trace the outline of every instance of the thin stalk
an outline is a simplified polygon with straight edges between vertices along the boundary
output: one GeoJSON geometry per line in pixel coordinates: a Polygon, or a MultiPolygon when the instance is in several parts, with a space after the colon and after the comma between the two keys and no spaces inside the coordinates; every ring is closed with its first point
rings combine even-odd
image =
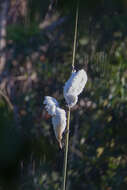
{"type": "Polygon", "coordinates": [[[69,137],[69,133],[70,119],[70,107],[67,112],[67,129],[65,139],[65,149],[64,160],[63,175],[63,183],[62,190],[65,190],[66,188],[66,181],[67,171],[67,167],[68,153],[68,149],[69,137]]]}
{"type": "Polygon", "coordinates": [[[75,60],[76,50],[77,34],[78,25],[78,21],[79,7],[79,3],[77,3],[76,17],[75,20],[75,30],[74,37],[73,50],[72,63],[72,70],[74,71],[75,60]]]}
{"type": "MultiPolygon", "coordinates": [[[[70,108],[68,108],[67,115],[67,130],[65,138],[65,147],[64,160],[63,175],[63,183],[62,190],[66,190],[66,184],[67,172],[67,168],[68,154],[68,150],[69,138],[69,134],[70,118],[70,108]]],[[[72,71],[74,71],[75,58],[76,50],[77,33],[78,23],[79,6],[79,3],[77,3],[76,17],[75,20],[75,29],[74,40],[73,49],[72,64],[72,71]]]]}

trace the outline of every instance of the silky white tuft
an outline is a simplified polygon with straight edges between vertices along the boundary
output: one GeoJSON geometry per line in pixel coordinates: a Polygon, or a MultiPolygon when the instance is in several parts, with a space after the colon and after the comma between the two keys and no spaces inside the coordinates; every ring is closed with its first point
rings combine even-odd
{"type": "Polygon", "coordinates": [[[69,107],[71,107],[75,106],[78,100],[78,96],[74,95],[75,94],[71,94],[67,93],[69,94],[64,95],[66,102],[69,107]]]}
{"type": "Polygon", "coordinates": [[[58,140],[60,148],[62,149],[62,145],[61,141],[62,139],[62,135],[66,127],[66,112],[62,109],[57,107],[56,109],[56,113],[55,114],[52,118],[52,122],[55,135],[57,140],[58,140]]]}
{"type": "Polygon", "coordinates": [[[56,99],[52,97],[48,96],[45,96],[44,102],[43,102],[46,106],[45,107],[47,111],[51,116],[55,115],[56,109],[56,107],[60,106],[59,105],[56,99]]]}
{"type": "Polygon", "coordinates": [[[83,90],[86,84],[87,80],[87,76],[86,72],[82,69],[82,70],[77,71],[79,72],[74,71],[71,76],[65,84],[64,89],[64,96],[67,103],[69,107],[73,107],[77,102],[78,100],[78,96],[83,90]]]}
{"type": "Polygon", "coordinates": [[[66,127],[66,114],[65,110],[64,110],[60,108],[59,109],[59,105],[56,99],[52,97],[48,96],[46,96],[44,100],[44,104],[46,104],[46,106],[45,107],[48,112],[52,117],[52,122],[55,135],[57,140],[58,140],[60,148],[62,148],[62,142],[61,144],[62,136],[62,135],[66,127]]]}

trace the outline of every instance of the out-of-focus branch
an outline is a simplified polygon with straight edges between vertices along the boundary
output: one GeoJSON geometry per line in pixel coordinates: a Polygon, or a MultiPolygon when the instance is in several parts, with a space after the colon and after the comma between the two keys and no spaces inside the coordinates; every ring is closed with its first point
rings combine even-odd
{"type": "Polygon", "coordinates": [[[40,32],[52,31],[57,27],[59,26],[68,20],[69,16],[65,16],[61,18],[59,18],[51,23],[50,23],[46,25],[44,26],[46,27],[42,27],[42,31],[40,32]]]}
{"type": "Polygon", "coordinates": [[[8,23],[11,23],[16,22],[17,16],[19,14],[17,14],[19,6],[20,6],[20,0],[16,0],[13,4],[12,2],[13,6],[11,4],[10,8],[7,20],[8,23]]]}
{"type": "Polygon", "coordinates": [[[2,91],[3,90],[0,90],[0,94],[5,100],[9,106],[11,110],[14,110],[14,108],[9,98],[7,98],[9,97],[5,95],[2,91]]]}
{"type": "Polygon", "coordinates": [[[7,16],[9,5],[9,0],[3,0],[5,1],[1,2],[0,11],[0,75],[3,71],[5,66],[6,60],[6,55],[5,51],[6,43],[6,38],[5,40],[6,36],[6,30],[7,20],[7,16]]]}

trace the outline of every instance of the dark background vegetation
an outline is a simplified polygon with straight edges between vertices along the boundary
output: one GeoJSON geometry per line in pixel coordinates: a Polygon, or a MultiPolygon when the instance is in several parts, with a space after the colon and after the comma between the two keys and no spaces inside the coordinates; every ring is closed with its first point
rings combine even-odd
{"type": "MultiPolygon", "coordinates": [[[[60,150],[54,135],[51,123],[51,119],[45,110],[43,104],[44,96],[49,95],[57,98],[61,105],[61,107],[66,109],[66,105],[63,96],[63,87],[71,72],[72,53],[74,32],[75,13],[77,1],[73,0],[59,0],[55,1],[41,0],[1,0],[0,3],[0,190],[57,190],[61,188],[64,150],[60,150]]],[[[68,178],[67,188],[75,190],[127,190],[127,0],[80,0],[79,5],[79,17],[76,56],[76,69],[84,68],[87,72],[88,76],[88,82],[83,93],[80,95],[78,103],[72,110],[71,115],[71,121],[69,151],[68,178]]]]}

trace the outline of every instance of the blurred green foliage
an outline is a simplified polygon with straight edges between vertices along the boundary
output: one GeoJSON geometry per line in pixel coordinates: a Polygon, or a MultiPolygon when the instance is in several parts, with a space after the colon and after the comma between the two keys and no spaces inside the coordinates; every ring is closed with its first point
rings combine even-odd
{"type": "Polygon", "coordinates": [[[7,39],[8,40],[12,40],[16,43],[23,43],[25,46],[28,42],[28,40],[35,35],[39,34],[39,28],[37,27],[37,23],[33,23],[28,26],[22,26],[22,24],[18,25],[18,24],[13,25],[9,25],[7,28],[7,34],[8,32],[7,39]]]}
{"type": "MultiPolygon", "coordinates": [[[[80,1],[78,29],[78,39],[76,53],[76,69],[85,68],[88,74],[88,82],[83,93],[80,95],[78,105],[72,110],[69,149],[68,179],[67,188],[77,190],[77,189],[84,190],[126,190],[127,186],[127,127],[127,52],[126,48],[127,40],[127,34],[126,23],[127,15],[125,11],[127,7],[126,1],[113,0],[107,1],[102,0],[98,1],[80,1]]],[[[7,64],[10,76],[17,77],[21,75],[27,77],[22,81],[17,81],[14,86],[15,90],[15,96],[13,103],[18,106],[18,112],[20,127],[15,123],[14,114],[9,111],[7,106],[3,100],[0,100],[0,160],[2,171],[6,168],[5,173],[9,173],[11,164],[15,169],[19,168],[16,180],[17,186],[12,185],[12,189],[25,190],[31,189],[36,190],[56,190],[60,189],[62,180],[63,157],[64,151],[59,150],[52,128],[51,120],[45,111],[42,103],[45,95],[49,95],[57,98],[63,108],[67,109],[65,103],[63,96],[63,87],[71,72],[72,50],[74,31],[74,20],[75,7],[78,1],[64,1],[62,0],[57,3],[57,10],[61,16],[69,13],[72,17],[60,27],[56,27],[53,31],[48,31],[41,33],[38,25],[41,19],[40,12],[46,2],[45,11],[47,8],[47,1],[38,1],[37,4],[30,0],[29,13],[29,23],[23,26],[19,24],[12,25],[8,25],[7,30],[7,40],[13,42],[11,48],[8,44],[8,49],[13,49],[13,55],[7,64]]],[[[0,179],[0,189],[4,183],[0,179]]]]}

